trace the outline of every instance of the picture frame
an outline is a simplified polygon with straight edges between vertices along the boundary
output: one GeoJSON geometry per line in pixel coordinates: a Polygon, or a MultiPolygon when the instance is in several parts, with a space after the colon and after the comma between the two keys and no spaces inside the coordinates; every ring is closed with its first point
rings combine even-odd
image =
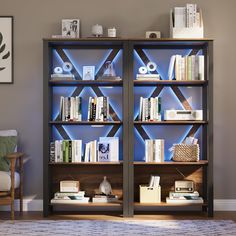
{"type": "Polygon", "coordinates": [[[95,80],[95,66],[83,66],[83,80],[95,80]]]}
{"type": "Polygon", "coordinates": [[[80,20],[78,19],[62,19],[62,36],[72,38],[80,38],[80,20]]]}
{"type": "Polygon", "coordinates": [[[13,16],[0,16],[0,84],[13,84],[14,79],[13,72],[13,23],[14,19],[13,16]]]}

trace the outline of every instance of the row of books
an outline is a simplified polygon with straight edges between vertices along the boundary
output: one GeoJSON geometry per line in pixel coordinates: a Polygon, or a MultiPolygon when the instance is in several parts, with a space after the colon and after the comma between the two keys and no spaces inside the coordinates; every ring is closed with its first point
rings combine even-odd
{"type": "Polygon", "coordinates": [[[119,137],[100,137],[98,142],[95,140],[85,144],[85,148],[84,157],[82,154],[82,140],[58,140],[50,143],[50,162],[56,162],[54,163],[63,162],[67,163],[82,162],[119,162],[119,137]]]}
{"type": "Polygon", "coordinates": [[[173,15],[174,13],[174,27],[179,28],[185,28],[185,27],[189,28],[196,27],[201,27],[202,25],[200,11],[197,7],[197,4],[191,4],[187,3],[185,7],[175,7],[174,10],[173,15]]]}
{"type": "Polygon", "coordinates": [[[171,58],[169,66],[168,75],[168,79],[171,80],[173,79],[178,80],[204,80],[204,57],[203,55],[195,56],[197,55],[185,56],[177,55],[173,55],[171,58]]]}
{"type": "Polygon", "coordinates": [[[164,140],[162,139],[156,139],[154,140],[149,139],[145,140],[145,162],[164,162],[164,140]]]}
{"type": "Polygon", "coordinates": [[[88,114],[88,121],[107,121],[109,117],[109,97],[105,97],[106,96],[102,97],[89,97],[88,114]]]}
{"type": "Polygon", "coordinates": [[[158,97],[153,98],[155,97],[146,98],[140,97],[140,104],[139,115],[138,119],[141,121],[161,121],[161,99],[162,98],[158,97]]]}
{"type": "Polygon", "coordinates": [[[95,140],[90,142],[86,144],[85,148],[85,152],[84,161],[87,162],[118,162],[119,160],[119,138],[117,137],[100,137],[98,142],[95,140]]]}
{"type": "Polygon", "coordinates": [[[78,96],[74,97],[65,97],[61,96],[60,99],[60,111],[59,116],[61,121],[81,121],[82,119],[82,110],[81,112],[82,104],[82,98],[78,96]]]}
{"type": "Polygon", "coordinates": [[[174,192],[170,191],[169,193],[169,197],[166,197],[166,201],[167,203],[182,204],[187,204],[191,203],[196,204],[202,204],[203,202],[203,198],[199,196],[199,192],[195,191],[190,193],[184,192],[183,193],[179,192],[174,192]]]}
{"type": "Polygon", "coordinates": [[[94,203],[108,203],[117,202],[118,200],[118,196],[114,195],[95,194],[92,198],[85,196],[85,191],[80,191],[78,192],[66,192],[68,193],[62,192],[56,192],[53,199],[51,199],[51,204],[68,204],[85,203],[89,203],[90,201],[90,200],[94,203]]]}

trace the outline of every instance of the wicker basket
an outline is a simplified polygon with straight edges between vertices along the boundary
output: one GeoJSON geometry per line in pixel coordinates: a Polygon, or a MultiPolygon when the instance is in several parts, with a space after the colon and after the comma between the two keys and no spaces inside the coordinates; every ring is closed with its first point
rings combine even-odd
{"type": "Polygon", "coordinates": [[[181,162],[194,162],[199,161],[199,145],[197,144],[192,145],[180,144],[175,144],[174,147],[174,151],[172,160],[174,161],[181,162]]]}

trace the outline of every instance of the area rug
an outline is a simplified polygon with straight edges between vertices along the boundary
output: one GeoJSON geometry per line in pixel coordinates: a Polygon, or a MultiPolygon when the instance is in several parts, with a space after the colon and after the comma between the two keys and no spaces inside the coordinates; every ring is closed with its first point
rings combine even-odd
{"type": "Polygon", "coordinates": [[[198,236],[203,235],[210,236],[208,235],[236,236],[236,223],[228,220],[177,220],[147,220],[143,221],[139,220],[119,220],[113,221],[91,220],[42,220],[38,221],[16,221],[13,223],[10,221],[0,221],[0,236],[14,236],[18,235],[31,236],[73,236],[109,236],[130,236],[135,235],[150,236],[148,235],[157,236],[170,236],[181,235],[198,236]]]}

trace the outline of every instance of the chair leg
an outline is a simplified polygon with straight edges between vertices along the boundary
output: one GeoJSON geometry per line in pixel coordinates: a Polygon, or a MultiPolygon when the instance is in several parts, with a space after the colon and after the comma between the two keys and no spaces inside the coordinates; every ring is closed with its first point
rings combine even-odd
{"type": "Polygon", "coordinates": [[[11,170],[11,220],[14,220],[14,206],[15,190],[15,159],[11,159],[10,172],[11,170]]]}

